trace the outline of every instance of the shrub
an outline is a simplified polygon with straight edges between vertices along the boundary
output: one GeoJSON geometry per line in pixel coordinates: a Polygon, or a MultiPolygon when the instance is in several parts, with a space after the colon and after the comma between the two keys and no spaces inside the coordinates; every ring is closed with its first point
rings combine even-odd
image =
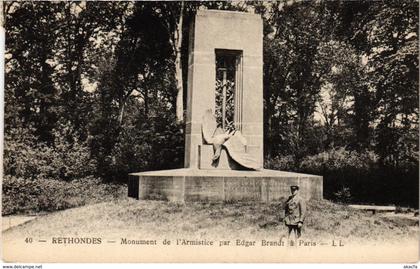
{"type": "Polygon", "coordinates": [[[71,141],[67,140],[64,134],[57,134],[55,140],[54,147],[49,149],[43,157],[49,158],[49,162],[40,168],[40,176],[44,178],[51,178],[69,180],[87,177],[94,174],[96,164],[95,160],[91,158],[90,151],[86,143],[78,140],[77,136],[73,136],[71,141]]]}
{"type": "Polygon", "coordinates": [[[343,186],[342,188],[333,193],[335,200],[341,203],[348,203],[352,200],[352,196],[349,187],[345,187],[343,186]]]}
{"type": "Polygon", "coordinates": [[[99,168],[106,173],[105,177],[118,181],[126,181],[128,173],[149,170],[173,169],[183,167],[184,151],[184,140],[180,125],[177,124],[175,118],[166,118],[162,115],[159,119],[155,118],[150,120],[150,122],[146,122],[136,125],[128,126],[118,135],[118,140],[105,160],[99,168]]]}
{"type": "Polygon", "coordinates": [[[324,197],[342,203],[347,203],[360,200],[366,197],[367,192],[359,187],[369,185],[372,180],[371,176],[377,168],[377,156],[375,153],[368,151],[364,152],[350,151],[343,148],[337,148],[312,156],[305,157],[300,166],[300,171],[310,173],[323,175],[324,179],[324,197]]]}
{"type": "Polygon", "coordinates": [[[52,211],[60,210],[108,200],[126,196],[126,187],[114,184],[103,184],[97,179],[90,177],[74,180],[70,182],[48,179],[44,179],[40,178],[32,180],[11,176],[5,176],[3,179],[3,191],[2,200],[3,208],[2,215],[6,215],[20,213],[28,213],[52,211]]]}
{"type": "Polygon", "coordinates": [[[71,180],[92,175],[95,167],[95,162],[90,157],[89,149],[84,142],[80,142],[74,137],[72,142],[66,139],[66,135],[61,132],[56,131],[54,145],[49,146],[44,143],[37,142],[35,137],[29,128],[13,128],[8,131],[5,137],[4,160],[4,168],[5,174],[21,178],[30,179],[34,180],[40,178],[71,180]]]}
{"type": "Polygon", "coordinates": [[[280,170],[308,173],[311,174],[322,175],[324,180],[323,187],[324,198],[343,203],[356,203],[393,204],[410,206],[418,208],[418,175],[419,177],[418,165],[397,167],[381,164],[379,160],[378,155],[371,151],[366,151],[362,152],[346,150],[344,147],[327,151],[311,156],[307,156],[299,163],[299,167],[294,167],[292,155],[278,156],[274,158],[266,160],[265,167],[280,170]]]}
{"type": "Polygon", "coordinates": [[[269,158],[265,160],[264,168],[265,167],[269,169],[279,170],[286,171],[292,171],[296,170],[296,168],[294,164],[294,161],[293,156],[289,155],[285,155],[287,156],[277,156],[273,158],[269,158]]]}
{"type": "MultiPolygon", "coordinates": [[[[312,156],[308,156],[303,159],[298,168],[288,170],[291,171],[322,175],[324,180],[323,188],[324,194],[324,198],[343,203],[355,203],[394,204],[418,207],[418,178],[419,176],[418,165],[397,167],[381,164],[377,154],[371,151],[351,151],[344,148],[339,148],[323,152],[312,156]]],[[[292,165],[291,156],[278,157],[269,163],[276,169],[285,170],[292,165]]]]}
{"type": "Polygon", "coordinates": [[[348,170],[367,171],[376,165],[378,157],[374,152],[368,151],[361,153],[354,151],[349,151],[342,147],[341,148],[335,149],[320,153],[316,155],[305,157],[300,166],[300,170],[305,171],[316,171],[321,172],[326,169],[331,170],[343,170],[341,171],[348,170]]]}
{"type": "Polygon", "coordinates": [[[38,173],[39,175],[38,168],[41,162],[41,158],[39,158],[40,153],[44,151],[40,149],[41,148],[36,146],[36,137],[32,133],[30,128],[10,128],[6,130],[5,136],[3,166],[4,164],[4,173],[7,175],[11,175],[26,178],[35,178],[38,173]]]}

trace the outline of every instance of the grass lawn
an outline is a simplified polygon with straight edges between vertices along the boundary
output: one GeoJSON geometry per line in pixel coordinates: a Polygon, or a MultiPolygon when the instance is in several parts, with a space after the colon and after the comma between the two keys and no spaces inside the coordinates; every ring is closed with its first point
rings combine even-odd
{"type": "MultiPolygon", "coordinates": [[[[25,224],[11,228],[3,233],[4,240],[28,237],[87,236],[99,236],[104,238],[118,240],[122,237],[137,239],[181,238],[208,239],[214,240],[223,239],[275,239],[287,234],[285,227],[279,220],[283,215],[283,200],[275,203],[241,202],[231,203],[189,202],[182,204],[163,201],[141,201],[129,198],[119,198],[114,200],[56,212],[41,216],[25,224]]],[[[372,216],[372,213],[355,210],[343,205],[339,205],[323,200],[323,201],[308,201],[308,212],[302,237],[312,240],[335,239],[342,239],[349,243],[371,242],[375,243],[387,242],[418,241],[418,219],[411,214],[378,213],[372,216]]]]}

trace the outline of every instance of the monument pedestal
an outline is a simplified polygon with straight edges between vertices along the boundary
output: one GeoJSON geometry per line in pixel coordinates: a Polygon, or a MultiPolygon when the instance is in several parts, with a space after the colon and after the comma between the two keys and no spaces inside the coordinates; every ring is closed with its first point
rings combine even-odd
{"type": "Polygon", "coordinates": [[[323,177],[319,176],[263,169],[259,171],[223,170],[205,170],[184,168],[180,169],[134,173],[129,175],[129,197],[140,199],[147,199],[177,201],[260,201],[265,202],[277,200],[290,195],[290,185],[300,185],[300,195],[305,199],[322,199],[323,195],[323,177]]]}

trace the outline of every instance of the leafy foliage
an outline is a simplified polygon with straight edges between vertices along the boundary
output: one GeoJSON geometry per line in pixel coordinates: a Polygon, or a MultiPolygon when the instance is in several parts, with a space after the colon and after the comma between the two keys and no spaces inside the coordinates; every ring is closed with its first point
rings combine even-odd
{"type": "Polygon", "coordinates": [[[337,193],[346,200],[348,187],[353,200],[365,200],[371,196],[383,201],[396,189],[400,195],[391,201],[408,202],[401,197],[419,197],[411,192],[418,184],[418,1],[317,1],[231,2],[219,1],[197,2],[110,2],[8,2],[4,4],[6,35],[5,66],[5,138],[4,166],[6,175],[25,180],[71,180],[91,177],[126,183],[128,172],[183,167],[184,123],[177,121],[180,104],[185,103],[184,93],[188,66],[189,25],[197,9],[236,10],[259,13],[264,20],[263,68],[264,112],[264,142],[267,167],[323,174],[326,181],[324,185],[328,199],[337,193]]]}
{"type": "Polygon", "coordinates": [[[6,175],[11,175],[22,178],[33,179],[41,178],[44,179],[57,179],[68,180],[86,177],[94,173],[95,164],[95,160],[91,158],[88,147],[73,138],[69,141],[63,132],[67,129],[62,129],[60,133],[54,133],[55,139],[53,146],[49,146],[44,143],[38,143],[35,136],[26,128],[15,128],[10,130],[5,137],[4,160],[4,169],[6,175]]]}
{"type": "Polygon", "coordinates": [[[417,194],[418,186],[418,167],[416,163],[412,163],[411,166],[396,168],[382,165],[380,161],[380,156],[373,151],[360,152],[355,150],[347,150],[343,147],[336,149],[332,149],[315,155],[307,156],[296,167],[292,156],[279,156],[275,158],[266,160],[265,164],[266,168],[322,175],[324,179],[323,188],[324,198],[330,199],[334,201],[346,203],[365,203],[407,205],[414,207],[418,206],[417,194]]]}
{"type": "Polygon", "coordinates": [[[59,180],[43,179],[30,180],[22,178],[10,176],[3,177],[3,192],[2,199],[3,215],[22,213],[46,212],[66,209],[80,206],[88,204],[108,201],[114,198],[126,196],[126,189],[120,185],[112,184],[102,184],[100,181],[90,177],[75,180],[71,182],[67,182],[59,180]]]}

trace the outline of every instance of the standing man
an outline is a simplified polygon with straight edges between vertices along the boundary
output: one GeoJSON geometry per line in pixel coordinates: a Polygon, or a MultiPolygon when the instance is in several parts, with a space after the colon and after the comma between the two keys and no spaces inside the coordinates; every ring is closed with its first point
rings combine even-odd
{"type": "Polygon", "coordinates": [[[287,200],[285,206],[285,216],[284,220],[285,224],[288,228],[288,232],[289,238],[293,230],[295,238],[299,238],[301,235],[301,229],[303,225],[305,217],[306,211],[306,207],[305,202],[299,195],[299,186],[290,186],[291,192],[291,196],[287,200]]]}

